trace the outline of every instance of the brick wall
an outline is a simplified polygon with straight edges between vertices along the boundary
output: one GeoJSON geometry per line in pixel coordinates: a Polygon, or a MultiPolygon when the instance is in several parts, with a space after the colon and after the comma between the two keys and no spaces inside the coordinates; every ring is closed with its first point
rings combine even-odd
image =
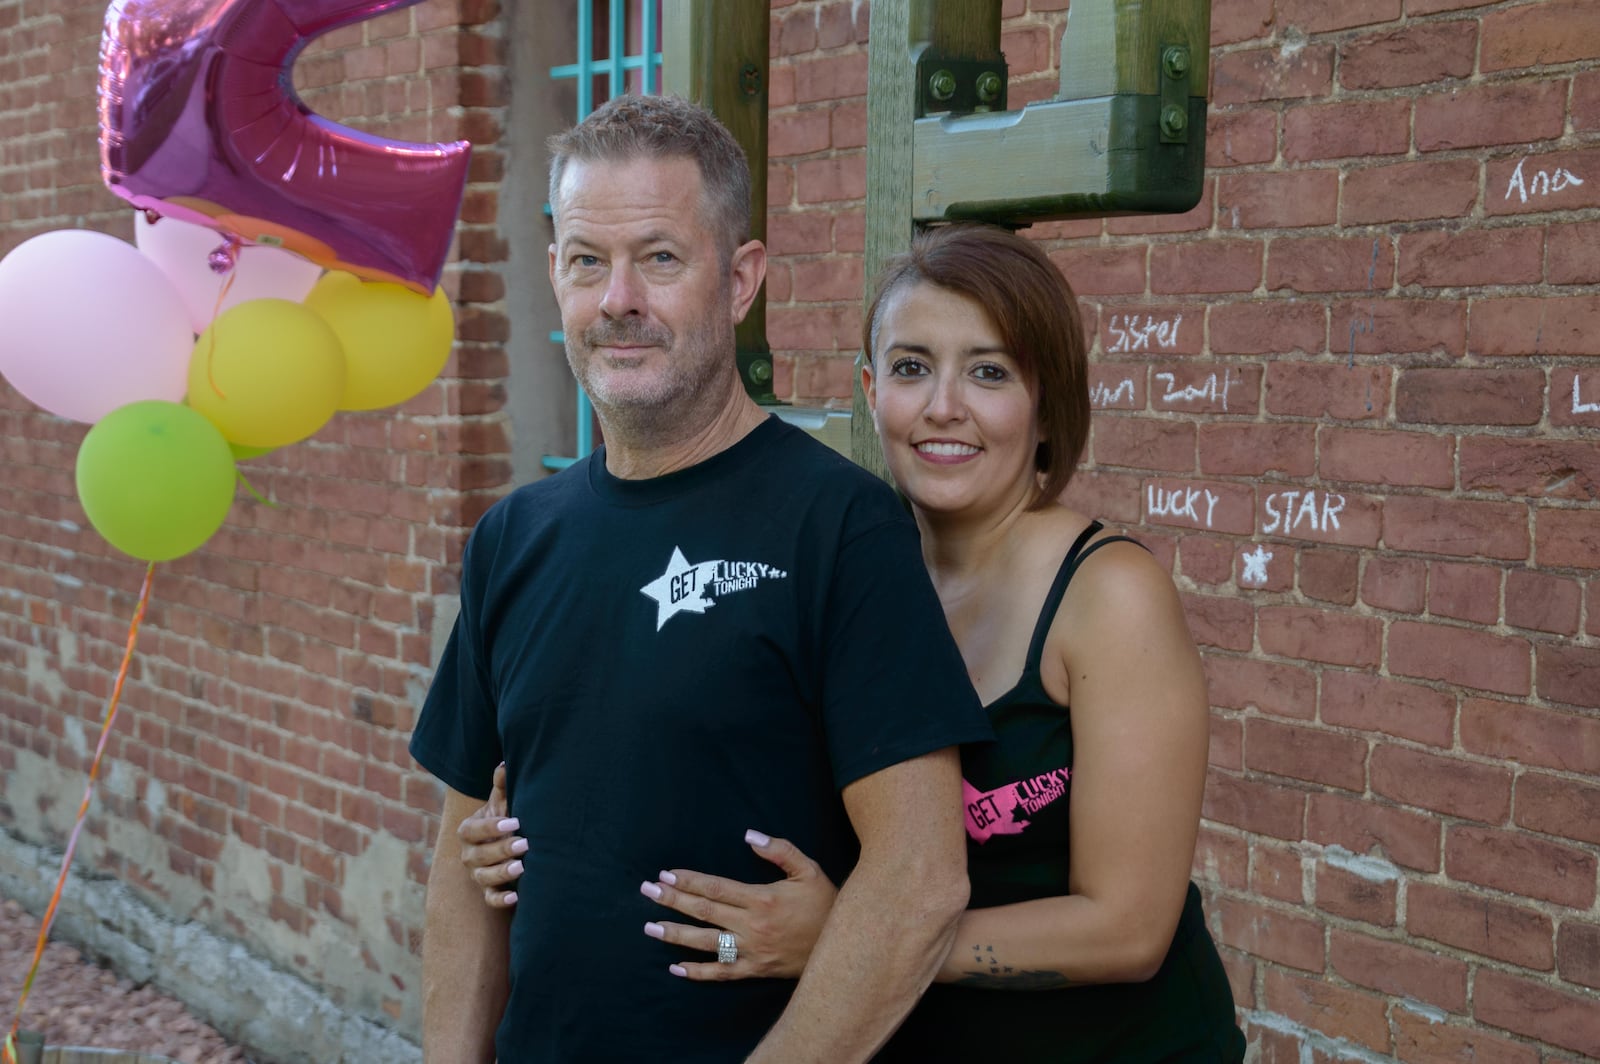
{"type": "MultiPolygon", "coordinates": [[[[1210,783],[1195,870],[1262,1060],[1357,1059],[1538,1061],[1600,1056],[1600,512],[1600,5],[1582,1],[1366,0],[1213,0],[1212,104],[1204,201],[1188,215],[1034,227],[1083,300],[1093,336],[1095,423],[1090,459],[1068,498],[1090,512],[1134,527],[1173,569],[1207,660],[1214,709],[1210,783]]],[[[783,396],[845,404],[858,332],[864,181],[865,10],[848,2],[774,4],[769,319],[783,396]]],[[[1066,3],[1011,0],[1004,41],[1016,99],[1052,94],[1066,3]]]]}
{"type": "MultiPolygon", "coordinates": [[[[1133,528],[1174,568],[1212,679],[1213,768],[1196,868],[1260,1059],[1569,1061],[1600,1054],[1600,516],[1596,516],[1600,300],[1600,8],[1586,0],[1214,0],[1213,103],[1205,200],[1188,215],[1035,227],[1082,297],[1094,338],[1096,431],[1073,502],[1133,528]]],[[[195,919],[310,982],[353,1011],[414,1030],[420,888],[439,790],[409,765],[403,747],[449,606],[463,532],[510,481],[512,361],[561,358],[542,335],[513,335],[506,294],[542,286],[542,244],[529,251],[498,191],[518,165],[506,52],[516,15],[487,0],[434,0],[326,39],[301,61],[296,79],[319,111],[385,135],[477,142],[451,289],[462,341],[441,381],[399,412],[339,416],[319,437],[246,466],[277,509],[241,497],[224,531],[201,553],[162,568],[84,866],[117,876],[175,919],[195,919]]],[[[0,828],[12,839],[60,844],[123,636],[139,574],[88,531],[72,493],[71,464],[81,432],[0,389],[0,828]]],[[[863,220],[867,4],[779,1],[773,7],[769,324],[782,397],[844,403],[858,328],[863,220]]],[[[132,218],[99,186],[91,95],[101,4],[0,0],[0,253],[39,230],[84,225],[130,236],[132,218]]],[[[1014,105],[1053,93],[1065,0],[1009,0],[1005,35],[1014,105]]]]}

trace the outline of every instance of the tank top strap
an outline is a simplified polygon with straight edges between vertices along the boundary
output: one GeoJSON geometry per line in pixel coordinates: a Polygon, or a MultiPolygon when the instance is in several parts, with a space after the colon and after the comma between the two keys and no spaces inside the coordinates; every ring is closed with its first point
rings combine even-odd
{"type": "Polygon", "coordinates": [[[1070,581],[1081,564],[1099,548],[1117,542],[1129,542],[1144,547],[1139,541],[1124,535],[1113,535],[1089,544],[1089,540],[1105,528],[1101,522],[1093,520],[1076,539],[1065,556],[1044,601],[1029,647],[1023,673],[1024,677],[1036,675],[1040,669],[1045,641],[1070,581]]]}

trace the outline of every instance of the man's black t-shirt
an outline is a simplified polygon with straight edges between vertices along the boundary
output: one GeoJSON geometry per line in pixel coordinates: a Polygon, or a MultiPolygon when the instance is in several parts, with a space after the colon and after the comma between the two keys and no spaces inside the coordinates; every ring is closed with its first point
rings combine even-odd
{"type": "Polygon", "coordinates": [[[511,997],[496,1039],[504,1063],[651,1060],[741,1061],[781,1013],[794,984],[771,980],[692,984],[667,972],[673,961],[707,959],[645,936],[645,921],[680,918],[640,896],[639,885],[666,867],[690,867],[753,882],[777,877],[742,841],[749,827],[793,840],[838,882],[848,874],[858,852],[838,791],[858,778],[929,751],[991,735],[923,566],[914,525],[887,486],[774,418],[727,450],[689,469],[645,481],[621,481],[605,472],[603,452],[500,501],[479,521],[463,557],[460,613],[410,746],[416,759],[457,792],[485,797],[497,762],[508,764],[511,809],[529,843],[512,930],[511,997]]]}

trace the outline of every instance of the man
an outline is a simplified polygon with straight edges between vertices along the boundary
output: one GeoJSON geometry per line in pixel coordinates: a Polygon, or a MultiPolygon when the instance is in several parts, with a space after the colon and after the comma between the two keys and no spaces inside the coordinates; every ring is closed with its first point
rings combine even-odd
{"type": "Polygon", "coordinates": [[[741,149],[708,111],[669,97],[622,97],[552,141],[550,275],[561,309],[570,366],[596,406],[606,446],[563,473],[515,491],[481,519],[463,556],[460,614],[411,744],[414,756],[449,786],[429,883],[424,959],[424,1046],[428,1064],[614,1061],[860,1061],[880,1047],[935,974],[967,895],[956,744],[989,735],[921,563],[914,528],[886,486],[762,411],[746,397],[735,368],[734,332],[765,278],[765,249],[749,235],[749,174],[741,149]],[[753,828],[794,840],[844,886],[803,979],[694,983],[673,974],[676,961],[704,960],[642,933],[660,913],[639,886],[675,864],[750,880],[772,875],[743,839],[753,828]],[[498,762],[508,764],[510,810],[528,844],[513,917],[485,906],[460,862],[456,825],[480,806],[498,762]]]}

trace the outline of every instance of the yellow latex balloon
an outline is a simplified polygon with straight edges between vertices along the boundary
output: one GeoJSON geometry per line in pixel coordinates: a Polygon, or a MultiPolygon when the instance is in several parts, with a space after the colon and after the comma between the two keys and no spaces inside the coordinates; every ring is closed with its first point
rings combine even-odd
{"type": "Polygon", "coordinates": [[[295,443],[316,433],[338,409],[344,390],[346,375],[344,352],[337,336],[321,317],[299,304],[275,298],[246,301],[224,312],[198,339],[190,364],[187,402],[215,425],[230,444],[269,449],[295,443]]]}
{"type": "Polygon", "coordinates": [[[428,298],[397,284],[362,281],[349,273],[333,271],[322,276],[303,303],[322,317],[339,337],[346,354],[347,378],[341,410],[357,411],[397,405],[420,393],[441,372],[449,356],[454,336],[454,319],[449,301],[441,288],[428,298]]]}

